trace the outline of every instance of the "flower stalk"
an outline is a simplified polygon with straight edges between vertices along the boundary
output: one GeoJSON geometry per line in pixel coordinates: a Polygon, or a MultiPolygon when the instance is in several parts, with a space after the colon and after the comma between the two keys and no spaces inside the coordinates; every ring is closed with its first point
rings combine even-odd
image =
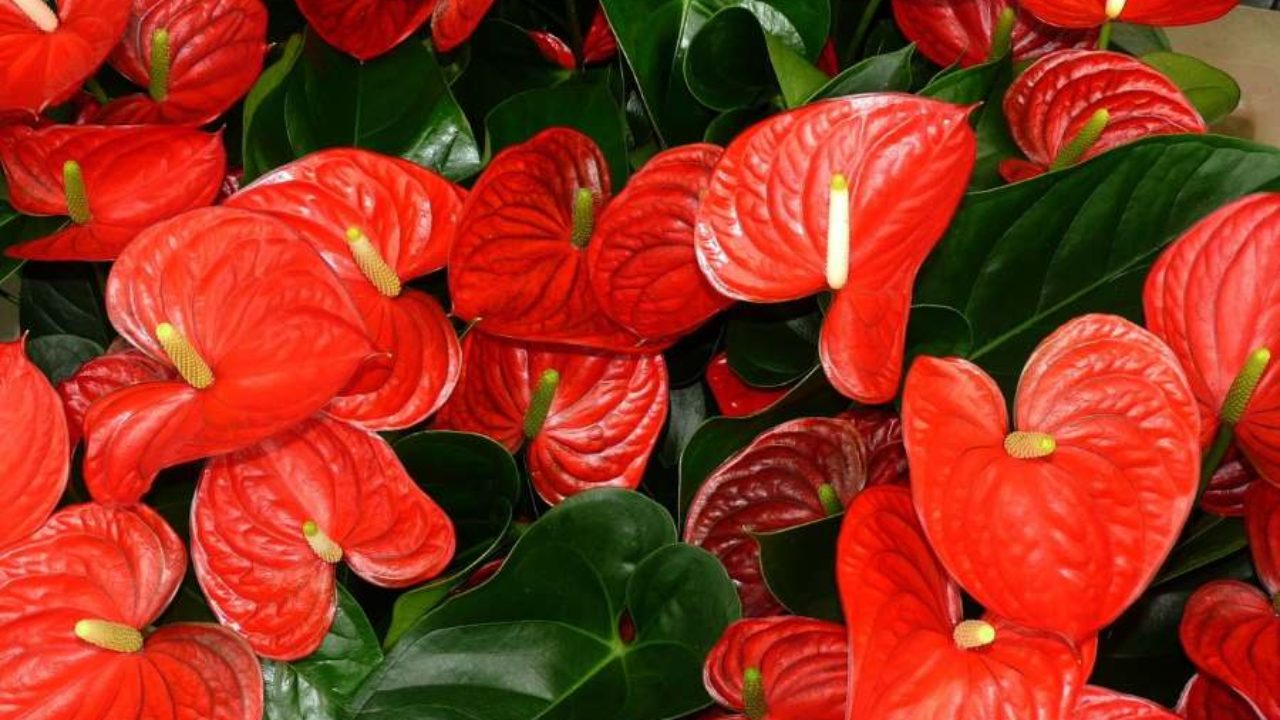
{"type": "Polygon", "coordinates": [[[1013,33],[1016,22],[1016,10],[1011,7],[1007,7],[1000,13],[993,34],[989,60],[995,60],[1001,58],[1010,53],[1013,47],[1013,33]]]}

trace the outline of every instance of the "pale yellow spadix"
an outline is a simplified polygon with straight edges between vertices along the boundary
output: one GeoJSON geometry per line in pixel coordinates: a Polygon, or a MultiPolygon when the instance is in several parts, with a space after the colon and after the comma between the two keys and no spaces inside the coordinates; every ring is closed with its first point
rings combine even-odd
{"type": "Polygon", "coordinates": [[[1127,0],[1107,0],[1105,11],[1108,18],[1112,20],[1115,20],[1119,18],[1123,12],[1127,4],[1127,0]]]}
{"type": "Polygon", "coordinates": [[[848,281],[851,237],[850,224],[850,197],[848,181],[844,175],[838,173],[832,176],[830,188],[826,265],[826,277],[828,285],[832,290],[841,290],[848,281]]]}
{"type": "Polygon", "coordinates": [[[48,33],[56,31],[59,26],[59,19],[52,9],[41,0],[10,0],[41,31],[48,33]]]}

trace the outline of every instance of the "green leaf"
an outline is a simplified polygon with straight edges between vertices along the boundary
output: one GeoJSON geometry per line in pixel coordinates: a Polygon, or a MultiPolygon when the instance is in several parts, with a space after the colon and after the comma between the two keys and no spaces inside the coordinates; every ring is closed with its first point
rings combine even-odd
{"type": "Polygon", "coordinates": [[[22,266],[23,261],[3,255],[4,250],[13,245],[48,235],[58,230],[68,222],[66,217],[34,217],[20,214],[5,201],[0,200],[0,283],[4,282],[22,266]]]}
{"type": "Polygon", "coordinates": [[[1111,46],[1137,56],[1145,55],[1149,53],[1167,51],[1171,50],[1171,45],[1162,28],[1118,22],[1113,24],[1113,32],[1111,42],[1111,46]]]}
{"type": "Polygon", "coordinates": [[[1165,75],[1180,88],[1208,124],[1216,123],[1234,112],[1241,100],[1241,89],[1233,77],[1221,70],[1194,57],[1172,52],[1154,52],[1142,56],[1141,60],[1165,75]]]}
{"type": "Polygon", "coordinates": [[[703,383],[699,382],[680,388],[672,388],[670,392],[668,419],[667,424],[646,467],[642,487],[643,491],[661,503],[673,514],[677,512],[679,488],[679,467],[681,454],[698,427],[713,415],[714,408],[708,391],[703,383]]]}
{"type": "Polygon", "coordinates": [[[773,71],[787,107],[794,108],[804,104],[821,88],[825,86],[829,79],[827,75],[774,35],[766,34],[765,41],[773,71]]]}
{"type": "Polygon", "coordinates": [[[33,338],[48,335],[74,335],[91,341],[102,347],[109,345],[115,334],[108,320],[103,297],[106,272],[105,267],[84,263],[32,263],[24,266],[21,271],[20,305],[19,310],[21,327],[33,338]]]}
{"type": "Polygon", "coordinates": [[[1153,584],[1158,585],[1169,582],[1223,559],[1247,547],[1248,541],[1243,522],[1238,518],[1227,518],[1205,512],[1185,527],[1181,538],[1170,554],[1153,584]]]}
{"type": "Polygon", "coordinates": [[[840,514],[802,525],[773,532],[752,534],[760,547],[760,565],[766,584],[774,596],[793,614],[841,622],[842,614],[835,573],[837,543],[844,515],[840,514]]]}
{"type": "Polygon", "coordinates": [[[1020,151],[1013,139],[1003,112],[1002,99],[1015,76],[1010,58],[1002,59],[967,68],[945,72],[936,77],[921,91],[922,95],[957,104],[976,106],[970,119],[978,139],[978,154],[970,184],[970,190],[990,189],[1005,184],[998,170],[1000,162],[1009,157],[1020,156],[1020,151]]]}
{"type": "Polygon", "coordinates": [[[103,353],[102,346],[91,340],[73,335],[61,334],[37,336],[28,342],[26,348],[29,358],[48,378],[55,385],[75,373],[83,363],[103,353]]]}
{"type": "Polygon", "coordinates": [[[550,63],[541,54],[526,31],[516,25],[502,20],[490,19],[483,22],[467,43],[470,58],[465,69],[452,88],[461,106],[470,118],[484,118],[495,107],[508,98],[529,90],[554,86],[572,76],[572,72],[550,63]]]}
{"type": "Polygon", "coordinates": [[[451,518],[458,536],[457,553],[442,576],[403,594],[396,600],[385,642],[387,647],[392,646],[411,625],[444,598],[450,590],[499,549],[508,531],[520,493],[520,477],[515,461],[503,446],[482,435],[447,431],[426,431],[406,436],[395,443],[394,448],[403,465],[418,484],[451,518]]]}
{"type": "Polygon", "coordinates": [[[971,347],[953,349],[980,364],[1010,391],[1034,345],[1068,319],[1088,312],[1105,312],[1140,318],[1142,289],[1146,272],[1164,247],[1202,217],[1230,201],[1280,182],[1280,150],[1233,139],[1213,136],[1168,136],[1148,139],[1105,154],[1080,166],[995,190],[970,194],[920,274],[914,298],[917,304],[949,307],[962,314],[972,331],[971,347]]]}
{"type": "Polygon", "coordinates": [[[709,703],[701,682],[702,661],[725,627],[740,614],[736,594],[722,566],[705,551],[678,543],[669,515],[653,501],[633,492],[606,489],[587,492],[566,500],[534,523],[518,542],[501,571],[482,586],[448,601],[412,627],[361,689],[353,706],[359,719],[502,720],[593,718],[624,720],[677,717],[709,703]],[[635,637],[629,641],[619,628],[624,615],[634,623],[635,637]]]}
{"type": "Polygon", "coordinates": [[[735,310],[727,323],[726,344],[727,357],[733,370],[748,384],[759,387],[779,387],[793,383],[814,368],[818,362],[818,342],[823,316],[815,301],[811,299],[781,305],[743,306],[735,310]]]}
{"type": "Polygon", "coordinates": [[[303,35],[297,34],[290,37],[284,45],[280,57],[273,63],[265,68],[244,102],[242,146],[242,162],[246,183],[274,168],[287,163],[295,157],[284,121],[285,112],[284,105],[288,81],[303,49],[303,35]]]}
{"type": "Polygon", "coordinates": [[[719,115],[709,123],[704,134],[703,141],[720,145],[725,147],[739,134],[750,126],[764,119],[770,115],[770,108],[766,106],[759,106],[738,108],[727,111],[719,115]]]}
{"type": "Polygon", "coordinates": [[[843,71],[816,91],[809,100],[817,100],[856,94],[876,92],[906,92],[912,87],[915,45],[909,45],[898,50],[883,54],[869,57],[843,71]]]}

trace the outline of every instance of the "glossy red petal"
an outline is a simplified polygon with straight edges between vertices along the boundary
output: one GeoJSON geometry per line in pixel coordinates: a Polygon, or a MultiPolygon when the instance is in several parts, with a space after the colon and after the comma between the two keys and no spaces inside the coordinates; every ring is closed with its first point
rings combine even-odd
{"type": "Polygon", "coordinates": [[[1250,704],[1228,687],[1220,682],[1204,675],[1197,674],[1188,683],[1181,696],[1178,707],[1179,715],[1186,720],[1260,720],[1260,716],[1254,711],[1250,704]]]}
{"type": "Polygon", "coordinates": [[[758,671],[761,676],[767,720],[843,720],[845,716],[845,696],[847,684],[848,649],[845,629],[838,624],[801,617],[778,616],[741,620],[730,626],[707,657],[704,670],[704,682],[708,691],[718,703],[740,711],[744,710],[744,674],[749,668],[758,671]]]}
{"type": "Polygon", "coordinates": [[[92,405],[86,419],[85,479],[95,499],[134,502],[148,489],[156,472],[171,465],[226,452],[257,442],[311,416],[346,386],[372,348],[356,310],[343,287],[317,253],[287,225],[268,216],[240,210],[215,208],[195,211],[153,226],[138,236],[113,267],[106,289],[108,314],[120,335],[154,359],[172,365],[153,333],[163,322],[171,324],[212,371],[213,383],[201,390],[181,381],[150,383],[122,389],[92,405]]]}
{"type": "Polygon", "coordinates": [[[1187,604],[1180,627],[1181,640],[1187,655],[1201,672],[1226,684],[1251,704],[1263,720],[1277,720],[1280,716],[1280,619],[1272,600],[1254,587],[1237,581],[1223,580],[1204,585],[1193,594],[1187,604]]]}
{"type": "Polygon", "coordinates": [[[428,18],[437,5],[437,0],[299,0],[298,6],[310,26],[330,45],[361,60],[368,60],[387,52],[414,33],[428,18]]]}
{"type": "Polygon", "coordinates": [[[176,379],[176,375],[171,367],[133,348],[129,348],[116,352],[112,352],[87,361],[75,373],[58,384],[57,391],[62,401],[66,416],[72,445],[76,444],[82,436],[85,418],[92,403],[98,399],[122,388],[147,382],[176,379]]]}
{"type": "Polygon", "coordinates": [[[780,302],[824,291],[830,185],[834,174],[846,175],[852,201],[848,284],[834,296],[819,345],[824,367],[838,391],[870,405],[885,402],[897,394],[911,287],[920,264],[940,238],[962,196],[974,161],[976,145],[965,108],[907,95],[873,94],[830,100],[777,115],[747,130],[726,149],[697,214],[697,259],[714,287],[730,297],[755,302],[780,302]]]}
{"type": "Polygon", "coordinates": [[[90,217],[85,224],[70,224],[67,229],[46,237],[10,247],[6,252],[15,257],[42,260],[114,260],[135,236],[150,225],[213,202],[225,173],[226,156],[219,134],[174,127],[140,127],[50,126],[39,130],[18,126],[0,132],[0,155],[14,208],[29,215],[68,215],[68,208],[64,190],[64,166],[69,160],[80,164],[90,217]]]}
{"type": "Polygon", "coordinates": [[[455,538],[452,524],[440,509],[409,477],[385,441],[373,434],[333,419],[320,416],[260,444],[210,461],[201,479],[193,506],[193,564],[213,610],[223,622],[244,636],[260,655],[281,659],[303,658],[318,647],[329,630],[335,612],[334,569],[310,545],[303,528],[309,521],[342,550],[341,559],[363,578],[386,587],[407,587],[441,573],[454,553],[455,538]]]}
{"type": "Polygon", "coordinates": [[[60,25],[53,32],[44,32],[13,3],[7,2],[0,5],[0,117],[11,111],[34,115],[70,98],[98,68],[120,39],[129,13],[130,0],[64,0],[56,5],[60,25]]]}
{"type": "Polygon", "coordinates": [[[1207,132],[1207,126],[1195,108],[1176,85],[1157,70],[1129,56],[1118,53],[1087,50],[1062,50],[1046,56],[1035,63],[1016,80],[1005,97],[1004,110],[1014,140],[1032,162],[1047,169],[1098,111],[1109,111],[1110,119],[1097,141],[1083,154],[1082,161],[1141,138],[1157,135],[1207,132]]]}
{"type": "Polygon", "coordinates": [[[1245,523],[1251,551],[1258,578],[1265,588],[1273,594],[1280,593],[1280,489],[1269,483],[1254,483],[1245,496],[1245,523]]]}
{"type": "Polygon", "coordinates": [[[24,349],[25,340],[0,343],[0,426],[6,430],[0,435],[0,507],[4,507],[4,523],[0,525],[0,550],[24,538],[43,524],[59,501],[66,486],[70,464],[70,445],[66,417],[57,394],[39,369],[27,359],[24,349]]]}
{"type": "Polygon", "coordinates": [[[1074,712],[1070,717],[1074,720],[1178,720],[1178,716],[1166,709],[1150,701],[1099,687],[1087,686],[1079,694],[1074,712]]]}
{"type": "Polygon", "coordinates": [[[493,4],[495,0],[438,0],[432,16],[432,38],[436,49],[441,52],[449,52],[467,40],[477,28],[493,4]]]}
{"type": "Polygon", "coordinates": [[[714,357],[706,371],[706,381],[720,411],[726,417],[739,417],[751,415],[763,410],[779,400],[787,394],[789,388],[765,389],[753,387],[744,382],[733,370],[729,363],[727,353],[721,352],[714,357]]]}
{"type": "Polygon", "coordinates": [[[574,70],[576,66],[576,60],[572,50],[565,41],[549,31],[530,31],[528,34],[543,57],[550,62],[567,70],[574,70]]]}
{"type": "MultiPolygon", "coordinates": [[[[1201,24],[1221,17],[1236,7],[1239,0],[1199,0],[1193,3],[1182,0],[1126,0],[1117,19],[1130,23],[1160,26],[1175,26],[1201,24]]],[[[1019,4],[1043,21],[1056,26],[1067,28],[1087,28],[1101,26],[1108,20],[1107,0],[1019,0],[1019,4]]]]}
{"type": "Polygon", "coordinates": [[[1072,320],[1046,339],[1029,359],[1017,395],[1017,430],[1052,435],[1057,448],[1045,457],[1018,460],[1003,447],[1009,428],[1003,398],[995,383],[976,366],[959,359],[920,358],[909,375],[903,403],[904,436],[910,462],[914,495],[924,528],[944,565],[964,588],[990,611],[1023,624],[1083,639],[1111,622],[1145,590],[1179,535],[1196,494],[1199,474],[1198,423],[1193,399],[1174,357],[1154,336],[1117,316],[1091,315],[1072,320]]]}
{"type": "Polygon", "coordinates": [[[999,163],[998,171],[1003,179],[1009,183],[1021,182],[1042,175],[1047,171],[1047,167],[1019,158],[1007,158],[999,163]]]}
{"type": "MultiPolygon", "coordinates": [[[[1280,351],[1280,287],[1272,280],[1280,271],[1280,193],[1249,196],[1218,210],[1197,224],[1164,252],[1148,277],[1143,297],[1148,326],[1170,346],[1185,370],[1200,407],[1203,447],[1208,447],[1219,428],[1219,413],[1231,384],[1253,351],[1263,348],[1280,351]]],[[[1280,485],[1280,374],[1273,369],[1264,375],[1235,430],[1236,442],[1251,464],[1264,478],[1280,485]]]]}
{"type": "Polygon", "coordinates": [[[584,40],[583,56],[585,64],[594,64],[607,62],[615,57],[618,49],[616,37],[613,33],[603,9],[599,8],[594,15],[584,40]]]}
{"type": "Polygon", "coordinates": [[[693,144],[667,150],[651,158],[601,214],[587,254],[591,284],[603,310],[618,323],[646,340],[661,342],[666,338],[686,334],[734,302],[713,289],[700,271],[694,248],[694,225],[698,207],[722,150],[711,144],[693,144]]]}
{"type": "Polygon", "coordinates": [[[746,617],[782,613],[782,608],[766,586],[759,563],[759,548],[752,534],[780,530],[821,519],[829,515],[820,496],[820,486],[829,485],[844,506],[867,484],[866,449],[856,424],[835,417],[792,420],[760,434],[752,443],[722,463],[703,483],[688,508],[683,541],[707,550],[719,558],[737,587],[746,617]]]}
{"type": "Polygon", "coordinates": [[[901,419],[895,412],[877,408],[855,408],[840,415],[854,423],[862,437],[867,450],[868,485],[905,484],[909,483],[909,469],[903,440],[901,419]]]}
{"type": "Polygon", "coordinates": [[[923,55],[936,64],[945,67],[959,65],[967,67],[983,63],[990,59],[992,42],[1000,16],[1008,8],[1014,8],[1017,13],[1012,36],[1012,48],[1015,61],[1033,59],[1052,51],[1072,47],[1090,47],[1096,43],[1097,32],[1062,29],[1045,24],[1009,0],[893,0],[893,11],[898,27],[909,40],[915,43],[923,55]]]}
{"type": "Polygon", "coordinates": [[[1260,479],[1257,473],[1234,445],[1228,451],[1222,463],[1212,477],[1208,486],[1200,500],[1200,507],[1205,510],[1222,516],[1237,517],[1244,515],[1244,499],[1249,487],[1260,479]]]}
{"type": "Polygon", "coordinates": [[[165,681],[168,697],[173,704],[173,717],[177,720],[258,720],[263,714],[263,679],[257,658],[248,644],[233,632],[215,625],[177,623],[161,627],[147,638],[145,648],[146,660],[165,681]]]}
{"type": "Polygon", "coordinates": [[[538,434],[528,442],[528,465],[535,491],[552,505],[575,493],[595,487],[637,488],[666,417],[668,402],[667,372],[661,356],[631,356],[569,351],[506,340],[471,331],[463,340],[464,366],[457,389],[436,418],[436,427],[484,434],[514,451],[526,442],[523,424],[534,391],[546,370],[557,370],[560,379],[547,418],[538,434]]]}

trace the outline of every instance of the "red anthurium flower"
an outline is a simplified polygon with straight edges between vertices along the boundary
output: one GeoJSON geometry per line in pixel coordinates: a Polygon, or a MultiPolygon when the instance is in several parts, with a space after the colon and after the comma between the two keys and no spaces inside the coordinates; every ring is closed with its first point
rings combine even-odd
{"type": "Polygon", "coordinates": [[[790,388],[759,388],[749,385],[735,373],[729,363],[727,353],[721,352],[713,358],[706,371],[706,381],[719,409],[725,417],[739,417],[751,415],[766,409],[786,395],[790,388]]]}
{"type": "Polygon", "coordinates": [[[1150,333],[1116,316],[1088,315],[1069,322],[1046,339],[1029,358],[1018,388],[1013,428],[1006,417],[1005,401],[996,383],[974,364],[960,359],[920,358],[911,368],[903,399],[904,437],[911,469],[911,482],[921,521],[939,558],[960,584],[990,611],[1027,626],[1056,631],[1083,640],[1114,620],[1149,584],[1177,538],[1194,502],[1199,476],[1199,424],[1193,397],[1173,354],[1150,333]]]}
{"type": "Polygon", "coordinates": [[[389,51],[417,30],[430,16],[437,5],[437,0],[298,0],[298,6],[308,23],[326,43],[361,60],[369,60],[389,51]]]}
{"type": "Polygon", "coordinates": [[[461,349],[454,330],[439,303],[427,293],[404,287],[404,283],[444,267],[463,201],[463,190],[434,173],[409,162],[361,150],[339,149],[319,152],[274,171],[233,197],[227,205],[274,214],[293,227],[317,249],[341,280],[363,316],[378,350],[390,354],[390,368],[379,366],[362,372],[379,376],[356,379],[362,391],[335,399],[327,412],[374,430],[400,429],[417,424],[438,409],[452,391],[461,370],[461,349]]]}
{"type": "Polygon", "coordinates": [[[759,549],[752,533],[780,530],[838,514],[867,483],[866,448],[857,426],[850,421],[831,417],[791,420],[761,434],[752,443],[722,463],[700,487],[688,509],[683,541],[706,549],[721,559],[738,589],[747,617],[780,613],[782,609],[765,584],[759,562],[759,549]]]}
{"type": "Polygon", "coordinates": [[[958,64],[965,67],[980,64],[1012,50],[1013,58],[1018,61],[1034,58],[1055,50],[1071,47],[1090,47],[1096,42],[1097,32],[1070,30],[1053,27],[1041,22],[1009,0],[893,0],[893,12],[898,26],[929,60],[944,67],[958,64]]]}
{"type": "Polygon", "coordinates": [[[69,99],[96,70],[120,40],[129,12],[130,0],[61,0],[55,13],[44,0],[8,0],[0,4],[0,116],[10,113],[33,115],[69,99]]]}
{"type": "Polygon", "coordinates": [[[528,35],[544,58],[566,70],[574,70],[578,66],[571,47],[560,37],[549,31],[529,31],[528,35]]]}
{"type": "Polygon", "coordinates": [[[1236,7],[1240,0],[1101,0],[1018,0],[1020,5],[1045,22],[1063,28],[1087,28],[1100,26],[1110,21],[1120,21],[1144,25],[1165,26],[1193,25],[1208,22],[1224,15],[1236,7]]]}
{"type": "Polygon", "coordinates": [[[249,646],[233,632],[214,625],[180,623],[149,630],[179,588],[187,562],[182,542],[157,514],[142,505],[128,508],[88,504],[62,509],[27,541],[0,556],[0,658],[7,670],[0,674],[0,705],[6,718],[74,718],[88,720],[152,720],[160,717],[181,720],[259,720],[263,710],[261,669],[249,646]]]}
{"type": "Polygon", "coordinates": [[[629,356],[567,351],[501,339],[472,330],[463,340],[464,362],[462,375],[455,393],[436,418],[437,428],[482,433],[514,451],[527,443],[527,463],[534,489],[550,505],[581,491],[597,487],[637,488],[666,417],[668,406],[668,379],[662,356],[629,356]]]}
{"type": "Polygon", "coordinates": [[[0,524],[0,548],[6,547],[34,532],[47,518],[57,504],[66,486],[70,463],[70,446],[66,419],[57,395],[41,371],[27,359],[24,349],[25,340],[0,343],[0,426],[6,430],[0,435],[0,507],[4,508],[4,523],[0,524]]]}
{"type": "MultiPolygon", "coordinates": [[[[611,60],[617,54],[617,43],[602,9],[598,9],[583,40],[583,61],[585,65],[601,63],[611,60]]],[[[550,31],[530,31],[529,35],[543,56],[549,61],[567,70],[576,70],[577,64],[573,51],[565,41],[550,31]]]]}
{"type": "Polygon", "coordinates": [[[314,414],[348,383],[373,350],[357,312],[342,285],[315,251],[288,225],[269,216],[242,210],[213,208],[194,211],[148,228],[123,252],[111,271],[106,290],[107,313],[119,334],[150,357],[176,369],[180,379],[134,385],[105,396],[92,405],[85,421],[85,479],[92,496],[101,501],[134,502],[147,492],[154,477],[162,468],[242,448],[279,432],[314,414]]]}
{"type": "Polygon", "coordinates": [[[1260,716],[1255,712],[1249,703],[1224,684],[1204,675],[1197,674],[1188,683],[1179,701],[1178,710],[1180,716],[1186,720],[1260,720],[1260,716]]]}
{"type": "Polygon", "coordinates": [[[1144,293],[1145,314],[1149,328],[1169,344],[1185,370],[1199,404],[1202,423],[1202,448],[1233,439],[1251,465],[1265,479],[1280,485],[1280,380],[1275,372],[1266,372],[1272,351],[1280,347],[1280,287],[1270,280],[1280,269],[1280,193],[1249,196],[1219,210],[1201,221],[1165,251],[1148,277],[1144,293]]]}
{"type": "Polygon", "coordinates": [[[161,123],[199,126],[217,119],[251,89],[261,71],[266,50],[267,12],[260,0],[133,0],[131,17],[124,38],[111,57],[111,64],[130,80],[148,91],[118,99],[101,108],[91,108],[87,119],[104,124],[142,124],[161,123]]]}
{"type": "Polygon", "coordinates": [[[57,387],[66,415],[72,446],[78,443],[83,434],[84,422],[90,406],[96,400],[122,388],[141,383],[175,379],[178,375],[172,366],[152,358],[131,346],[92,359],[85,363],[71,376],[62,381],[57,387]]]}
{"type": "Polygon", "coordinates": [[[854,423],[862,437],[867,450],[868,485],[905,484],[909,482],[909,469],[902,434],[901,418],[892,411],[876,408],[854,408],[840,415],[854,423]]]}
{"type": "Polygon", "coordinates": [[[10,247],[6,252],[15,257],[38,260],[113,260],[140,231],[157,222],[212,203],[224,176],[226,157],[219,134],[174,127],[143,127],[51,126],[38,130],[17,126],[0,133],[0,160],[3,164],[13,206],[24,214],[71,217],[68,227],[49,236],[10,247]]]}
{"type": "Polygon", "coordinates": [[[720,704],[743,713],[748,720],[844,720],[847,683],[848,649],[845,629],[838,624],[801,617],[778,616],[741,620],[730,626],[708,655],[704,670],[704,682],[709,693],[720,704]]]}
{"type": "Polygon", "coordinates": [[[1150,701],[1099,687],[1086,686],[1079,694],[1072,720],[1178,720],[1178,716],[1166,709],[1150,701]]]}
{"type": "Polygon", "coordinates": [[[408,587],[441,573],[455,553],[455,534],[449,518],[410,478],[386,442],[369,432],[321,415],[257,445],[210,461],[203,473],[192,505],[192,554],[197,576],[218,618],[246,638],[261,656],[287,660],[305,657],[319,647],[330,628],[336,611],[335,566],[343,561],[359,576],[384,587],[408,587]]]}
{"type": "Polygon", "coordinates": [[[442,52],[448,52],[464,42],[472,35],[493,4],[495,0],[439,0],[432,15],[432,39],[436,49],[442,52]]]}
{"type": "Polygon", "coordinates": [[[968,720],[1050,720],[1070,718],[1075,697],[1083,681],[1081,658],[1071,644],[1056,634],[1030,630],[990,615],[985,620],[962,620],[960,594],[933,553],[919,525],[909,489],[885,486],[866,489],[855,499],[847,512],[838,546],[837,577],[848,626],[852,673],[849,717],[865,720],[899,719],[938,720],[961,718],[968,720]]]}
{"type": "Polygon", "coordinates": [[[717,166],[697,216],[697,256],[703,271],[717,289],[733,298],[756,302],[783,302],[831,289],[836,290],[820,338],[822,364],[838,391],[868,404],[884,403],[897,394],[912,283],[919,266],[942,235],[963,194],[974,161],[976,143],[965,108],[907,95],[868,94],[820,102],[773,117],[747,130],[732,143],[717,166]]]}
{"type": "Polygon", "coordinates": [[[1129,56],[1118,53],[1084,50],[1063,50],[1046,55],[1018,77],[1004,98],[1004,111],[1015,141],[1030,160],[1006,160],[1000,172],[1013,183],[1048,171],[1066,168],[1125,144],[1154,135],[1207,132],[1203,118],[1176,85],[1157,70],[1129,56]]]}
{"type": "Polygon", "coordinates": [[[1234,517],[1244,516],[1244,496],[1251,485],[1260,479],[1258,474],[1234,445],[1227,452],[1222,463],[1215,472],[1200,500],[1201,509],[1223,516],[1234,517]]]}

